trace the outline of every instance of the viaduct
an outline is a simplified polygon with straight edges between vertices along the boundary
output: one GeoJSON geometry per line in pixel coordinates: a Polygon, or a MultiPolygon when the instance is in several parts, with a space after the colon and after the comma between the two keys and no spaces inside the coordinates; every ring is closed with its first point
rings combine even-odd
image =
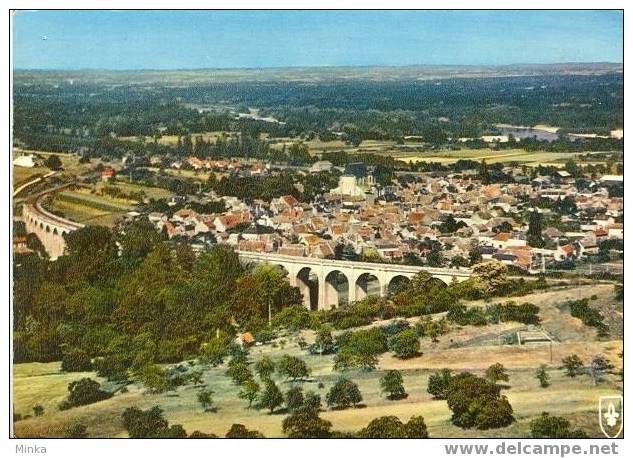
{"type": "Polygon", "coordinates": [[[320,310],[362,299],[369,295],[384,297],[401,283],[408,281],[420,271],[427,271],[435,280],[448,284],[454,281],[465,281],[472,275],[470,269],[449,269],[389,264],[355,262],[315,258],[237,251],[240,260],[245,263],[267,263],[277,267],[288,276],[291,285],[298,287],[304,298],[304,304],[307,308],[320,310]]]}
{"type": "Polygon", "coordinates": [[[43,209],[37,200],[35,203],[25,203],[22,208],[22,219],[26,226],[27,233],[35,233],[43,245],[49,255],[51,260],[55,260],[64,253],[66,245],[63,235],[83,227],[84,225],[59,217],[43,209]]]}

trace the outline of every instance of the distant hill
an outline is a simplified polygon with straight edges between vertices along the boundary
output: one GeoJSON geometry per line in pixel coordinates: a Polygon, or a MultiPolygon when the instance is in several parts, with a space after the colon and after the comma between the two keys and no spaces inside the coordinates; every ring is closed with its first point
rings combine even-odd
{"type": "Polygon", "coordinates": [[[532,64],[493,66],[459,66],[425,65],[394,67],[301,67],[279,68],[227,69],[155,70],[129,71],[95,70],[14,70],[14,81],[24,84],[54,84],[59,81],[68,80],[84,83],[117,84],[130,84],[193,85],[201,83],[244,82],[268,82],[285,81],[315,83],[329,81],[367,80],[374,81],[398,81],[415,80],[419,81],[439,79],[569,75],[599,75],[623,72],[623,65],[619,63],[562,63],[558,64],[532,64]]]}

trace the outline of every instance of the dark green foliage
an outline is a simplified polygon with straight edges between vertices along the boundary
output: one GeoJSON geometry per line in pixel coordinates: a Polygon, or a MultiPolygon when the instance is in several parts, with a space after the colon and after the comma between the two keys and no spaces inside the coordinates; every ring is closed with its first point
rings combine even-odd
{"type": "Polygon", "coordinates": [[[310,371],[306,363],[302,359],[288,355],[283,355],[277,364],[277,371],[281,376],[294,381],[309,377],[310,371]]]}
{"type": "Polygon", "coordinates": [[[66,400],[62,401],[59,406],[60,410],[66,410],[70,408],[89,404],[101,401],[112,397],[111,393],[101,390],[99,383],[89,378],[84,378],[77,381],[71,382],[68,386],[69,395],[66,400]]]}
{"type": "Polygon", "coordinates": [[[581,300],[571,301],[567,303],[570,309],[572,316],[581,319],[584,325],[595,327],[598,332],[598,337],[606,337],[609,333],[609,328],[603,321],[604,318],[599,311],[590,307],[587,298],[581,300]]]}
{"type": "Polygon", "coordinates": [[[509,382],[509,377],[505,368],[501,363],[497,363],[488,367],[486,371],[485,375],[488,380],[493,383],[497,383],[498,381],[502,381],[509,382]]]}
{"type": "Polygon", "coordinates": [[[47,157],[47,158],[44,163],[45,166],[52,170],[58,170],[62,168],[62,163],[58,155],[52,154],[47,157]]]}
{"type": "Polygon", "coordinates": [[[371,370],[375,368],[377,364],[377,356],[388,350],[386,334],[379,328],[371,328],[343,334],[337,340],[337,344],[338,348],[335,360],[335,368],[338,370],[344,370],[354,368],[361,368],[367,370],[371,370]]]}
{"type": "Polygon", "coordinates": [[[582,360],[576,355],[574,354],[563,358],[562,363],[566,371],[566,375],[572,378],[579,374],[583,364],[582,360]]]}
{"type": "Polygon", "coordinates": [[[358,436],[362,438],[369,439],[389,438],[390,439],[404,439],[408,438],[413,439],[428,438],[428,432],[423,417],[419,416],[412,416],[408,423],[403,423],[395,416],[384,416],[372,420],[366,427],[359,431],[358,436]]]}
{"type": "Polygon", "coordinates": [[[308,349],[310,354],[315,354],[324,355],[331,354],[336,352],[336,345],[332,336],[332,328],[328,325],[322,325],[316,332],[315,340],[314,344],[310,345],[308,349]]]}
{"type": "Polygon", "coordinates": [[[512,409],[506,398],[500,395],[500,387],[484,379],[465,372],[452,377],[448,388],[447,403],[453,413],[451,419],[454,425],[464,428],[491,429],[507,426],[514,421],[512,409]]]}
{"type": "Polygon", "coordinates": [[[42,405],[38,404],[33,407],[33,412],[36,417],[42,416],[44,413],[44,408],[42,405]]]}
{"type": "Polygon", "coordinates": [[[299,305],[297,306],[291,306],[283,309],[272,317],[272,325],[275,327],[281,327],[289,330],[290,331],[296,331],[308,328],[310,324],[310,312],[304,307],[299,305]]]}
{"type": "Polygon", "coordinates": [[[302,389],[299,387],[291,387],[287,392],[285,396],[286,405],[288,412],[293,412],[295,411],[304,405],[304,397],[302,389]]]}
{"type": "Polygon", "coordinates": [[[451,369],[446,368],[434,373],[429,376],[427,392],[433,395],[434,399],[446,399],[448,395],[451,382],[453,377],[451,369]]]}
{"type": "Polygon", "coordinates": [[[358,405],[363,399],[357,384],[345,378],[340,378],[329,391],[326,396],[326,402],[329,407],[334,407],[340,409],[348,408],[352,405],[358,405]]]}
{"type": "Polygon", "coordinates": [[[284,398],[282,393],[274,382],[270,379],[266,379],[264,383],[264,388],[259,398],[258,408],[264,408],[269,409],[270,413],[272,414],[276,408],[282,405],[284,401],[284,398]]]}
{"type": "Polygon", "coordinates": [[[81,372],[88,371],[92,370],[92,363],[90,358],[86,352],[80,349],[74,348],[64,352],[61,366],[61,370],[67,372],[81,372]]]}
{"type": "Polygon", "coordinates": [[[66,431],[64,435],[65,438],[78,439],[83,439],[88,437],[88,434],[86,426],[80,423],[75,423],[69,427],[66,431]]]}
{"type": "Polygon", "coordinates": [[[212,396],[214,392],[211,390],[202,390],[198,392],[197,399],[200,404],[205,412],[208,411],[213,410],[213,398],[212,396]]]}
{"type": "Polygon", "coordinates": [[[255,364],[255,370],[261,379],[266,379],[270,377],[274,373],[276,366],[274,362],[269,357],[265,355],[255,364]]]}
{"type": "Polygon", "coordinates": [[[233,359],[229,362],[229,366],[225,374],[230,377],[235,385],[242,385],[247,381],[253,379],[253,376],[248,367],[247,363],[241,360],[237,359],[233,359]]]}
{"type": "Polygon", "coordinates": [[[182,438],[187,437],[186,433],[181,425],[173,425],[170,427],[168,421],[164,418],[162,408],[155,406],[147,410],[142,410],[136,407],[132,407],[128,408],[123,412],[122,417],[124,426],[127,431],[130,438],[182,438]]]}
{"type": "Polygon", "coordinates": [[[233,424],[225,436],[226,438],[237,439],[251,439],[264,438],[264,435],[258,431],[252,430],[247,429],[244,425],[240,424],[233,424]]]}
{"type": "Polygon", "coordinates": [[[329,438],[332,423],[319,417],[318,410],[308,406],[304,406],[299,408],[283,420],[282,425],[283,432],[291,438],[329,438]]]}
{"type": "Polygon", "coordinates": [[[387,398],[391,400],[396,400],[405,398],[407,394],[404,387],[403,380],[401,373],[397,370],[389,370],[381,377],[380,382],[381,388],[383,392],[387,394],[387,398]]]}
{"type": "Polygon", "coordinates": [[[410,328],[403,330],[389,338],[388,343],[388,347],[398,358],[405,359],[414,357],[419,354],[420,342],[415,329],[410,328]]]}
{"type": "Polygon", "coordinates": [[[197,430],[190,434],[188,438],[193,439],[210,439],[217,438],[219,437],[215,434],[211,433],[204,433],[200,431],[197,430]]]}
{"type": "Polygon", "coordinates": [[[546,370],[546,365],[542,365],[536,370],[535,374],[535,378],[538,380],[541,387],[544,388],[548,387],[550,384],[550,377],[546,370]]]}
{"type": "Polygon", "coordinates": [[[530,424],[531,437],[539,439],[547,438],[552,439],[574,439],[587,438],[588,436],[583,430],[579,429],[571,430],[571,426],[569,421],[562,417],[552,416],[547,412],[543,412],[541,416],[531,421],[530,424]]]}

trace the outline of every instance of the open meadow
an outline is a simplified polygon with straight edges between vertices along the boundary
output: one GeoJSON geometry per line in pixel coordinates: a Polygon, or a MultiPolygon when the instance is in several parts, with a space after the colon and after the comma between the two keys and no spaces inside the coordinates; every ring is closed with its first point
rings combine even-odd
{"type": "MultiPolygon", "coordinates": [[[[377,370],[368,372],[357,370],[345,372],[345,376],[358,384],[364,399],[360,406],[343,410],[324,410],[320,416],[332,422],[334,430],[356,432],[375,418],[384,415],[395,415],[404,421],[413,415],[423,415],[431,437],[529,437],[529,421],[544,411],[567,418],[576,427],[581,427],[592,437],[601,437],[598,421],[597,405],[599,396],[621,394],[622,384],[616,372],[621,365],[622,336],[617,333],[598,341],[594,328],[587,327],[559,306],[565,300],[598,296],[594,302],[616,311],[620,306],[613,299],[613,287],[610,283],[577,287],[562,286],[516,298],[516,302],[533,302],[539,306],[543,329],[556,337],[551,350],[548,344],[507,345],[498,343],[496,335],[522,328],[521,323],[504,323],[495,325],[455,327],[435,343],[426,337],[421,340],[421,355],[404,361],[387,353],[380,357],[377,370]],[[481,376],[487,367],[496,362],[503,363],[511,379],[503,391],[513,408],[516,421],[510,427],[483,431],[457,428],[450,421],[450,412],[445,401],[435,400],[427,393],[428,377],[435,370],[447,367],[457,371],[470,371],[481,376]],[[587,373],[571,379],[565,375],[559,360],[574,352],[587,364],[594,355],[602,354],[616,367],[597,385],[587,373]],[[380,390],[379,378],[389,369],[401,369],[408,398],[396,401],[387,400],[380,390]],[[547,365],[551,386],[542,389],[533,373],[541,364],[547,365]]],[[[14,424],[17,437],[60,436],[69,425],[79,422],[85,424],[91,437],[126,437],[120,414],[128,407],[148,408],[158,404],[171,424],[181,424],[189,432],[198,430],[223,436],[233,423],[239,423],[260,431],[268,437],[283,437],[281,423],[285,416],[283,411],[271,415],[264,410],[247,409],[247,402],[238,397],[239,389],[226,374],[226,363],[218,367],[195,365],[203,370],[203,386],[186,385],[167,393],[147,394],[141,384],[128,385],[127,392],[118,391],[111,399],[61,412],[56,407],[67,394],[66,387],[69,382],[88,376],[101,381],[107,390],[109,383],[92,373],[65,373],[60,371],[60,362],[18,364],[14,366],[15,411],[24,418],[14,424]],[[196,400],[201,387],[212,389],[216,411],[205,412],[196,400]],[[45,407],[43,416],[26,418],[37,403],[45,407]]],[[[311,377],[300,383],[305,391],[315,391],[324,400],[326,392],[342,374],[333,370],[333,356],[308,355],[297,343],[298,334],[276,339],[275,343],[252,347],[249,358],[253,364],[266,354],[275,360],[286,354],[303,358],[311,369],[311,377]]],[[[277,377],[276,381],[283,392],[287,391],[294,383],[277,377]]],[[[315,339],[313,331],[300,333],[309,344],[315,339]]],[[[480,302],[472,302],[470,306],[482,306],[480,302]]]]}

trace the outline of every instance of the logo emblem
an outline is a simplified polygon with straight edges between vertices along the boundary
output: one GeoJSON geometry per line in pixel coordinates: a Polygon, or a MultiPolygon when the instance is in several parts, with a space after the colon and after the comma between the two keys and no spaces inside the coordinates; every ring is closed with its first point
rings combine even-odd
{"type": "Polygon", "coordinates": [[[602,431],[607,438],[615,438],[619,436],[623,428],[623,396],[601,396],[599,400],[599,407],[598,411],[599,417],[599,423],[602,431]]]}

